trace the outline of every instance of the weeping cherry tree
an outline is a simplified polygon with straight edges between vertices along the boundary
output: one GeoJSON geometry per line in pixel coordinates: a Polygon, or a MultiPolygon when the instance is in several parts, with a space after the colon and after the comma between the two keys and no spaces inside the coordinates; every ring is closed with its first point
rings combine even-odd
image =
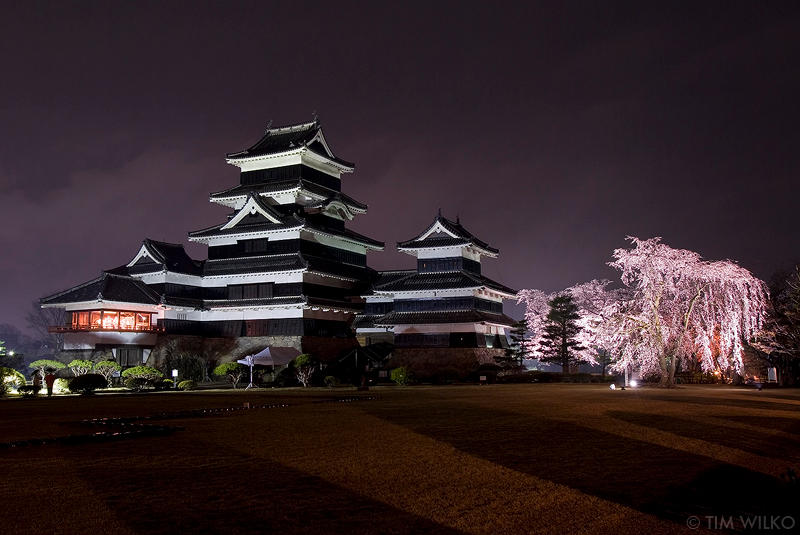
{"type": "MultiPolygon", "coordinates": [[[[657,374],[663,387],[673,385],[676,370],[681,362],[696,358],[704,371],[720,374],[743,372],[742,356],[744,345],[757,337],[770,305],[765,284],[744,268],[729,260],[712,262],[705,261],[695,252],[670,248],[658,238],[644,240],[634,237],[627,237],[633,246],[629,249],[616,249],[609,265],[620,272],[623,288],[610,289],[610,281],[595,280],[566,289],[574,298],[581,316],[583,345],[594,350],[610,353],[615,358],[611,368],[620,371],[629,367],[639,369],[643,375],[657,374]]],[[[523,290],[517,300],[526,303],[526,318],[535,324],[542,316],[541,298],[544,294],[535,290],[523,290]]]]}

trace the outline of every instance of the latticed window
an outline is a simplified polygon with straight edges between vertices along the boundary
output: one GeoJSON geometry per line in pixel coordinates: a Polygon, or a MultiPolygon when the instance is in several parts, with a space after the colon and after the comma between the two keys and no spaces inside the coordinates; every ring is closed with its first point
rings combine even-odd
{"type": "Polygon", "coordinates": [[[138,366],[142,364],[143,356],[143,349],[139,347],[120,347],[116,349],[117,363],[124,367],[138,366]]]}

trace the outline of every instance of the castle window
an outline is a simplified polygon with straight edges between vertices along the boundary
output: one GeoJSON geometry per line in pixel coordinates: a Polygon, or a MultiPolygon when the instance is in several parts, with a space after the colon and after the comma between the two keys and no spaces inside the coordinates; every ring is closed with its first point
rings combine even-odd
{"type": "Polygon", "coordinates": [[[126,330],[131,330],[135,329],[135,318],[136,314],[132,312],[119,312],[119,328],[126,330]]]}
{"type": "Polygon", "coordinates": [[[114,330],[119,328],[119,314],[114,311],[104,311],[102,319],[102,328],[107,329],[114,330]]]}
{"type": "Polygon", "coordinates": [[[151,315],[147,314],[137,313],[136,316],[136,329],[149,329],[151,325],[151,315]]]}

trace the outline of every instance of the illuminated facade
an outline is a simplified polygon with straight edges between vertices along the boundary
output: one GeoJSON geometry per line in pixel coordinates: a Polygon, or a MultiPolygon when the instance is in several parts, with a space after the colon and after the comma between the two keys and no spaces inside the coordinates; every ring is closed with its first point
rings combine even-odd
{"type": "Polygon", "coordinates": [[[364,310],[355,320],[354,326],[362,344],[389,342],[395,345],[394,355],[396,359],[411,358],[417,353],[423,353],[426,359],[435,354],[437,361],[445,362],[451,357],[472,359],[477,363],[489,364],[508,347],[507,330],[515,321],[503,313],[503,300],[515,297],[516,291],[481,275],[481,257],[497,258],[499,251],[477,238],[463,227],[458,219],[454,222],[439,215],[423,233],[409,240],[398,243],[398,250],[417,258],[417,269],[380,272],[370,291],[364,295],[366,302],[364,310]]]}
{"type": "Polygon", "coordinates": [[[342,176],[354,171],[354,165],[333,155],[318,121],[267,130],[251,148],[227,155],[227,162],[240,169],[240,184],[210,195],[210,201],[230,211],[224,222],[189,234],[189,241],[208,246],[207,260],[190,259],[182,246],[146,239],[128,264],[103,272],[99,278],[42,299],[42,306],[66,308],[66,325],[53,327],[64,334],[66,351],[110,351],[117,357],[137,363],[146,362],[151,351],[164,337],[183,336],[249,338],[263,345],[292,346],[323,358],[335,356],[357,343],[351,329],[352,317],[362,309],[360,294],[364,293],[375,274],[366,264],[367,251],[382,250],[383,243],[346,229],[346,223],[367,210],[366,205],[341,192],[342,176]]]}

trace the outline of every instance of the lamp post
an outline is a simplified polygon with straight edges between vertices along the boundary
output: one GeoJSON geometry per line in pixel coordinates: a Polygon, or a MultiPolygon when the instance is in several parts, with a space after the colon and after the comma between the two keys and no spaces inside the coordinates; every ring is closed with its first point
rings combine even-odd
{"type": "Polygon", "coordinates": [[[253,379],[254,355],[251,355],[245,358],[247,359],[250,369],[250,381],[248,385],[245,389],[246,390],[253,388],[254,388],[253,379]]]}
{"type": "Polygon", "coordinates": [[[172,369],[172,376],[174,384],[174,388],[177,389],[178,369],[172,369]]]}

